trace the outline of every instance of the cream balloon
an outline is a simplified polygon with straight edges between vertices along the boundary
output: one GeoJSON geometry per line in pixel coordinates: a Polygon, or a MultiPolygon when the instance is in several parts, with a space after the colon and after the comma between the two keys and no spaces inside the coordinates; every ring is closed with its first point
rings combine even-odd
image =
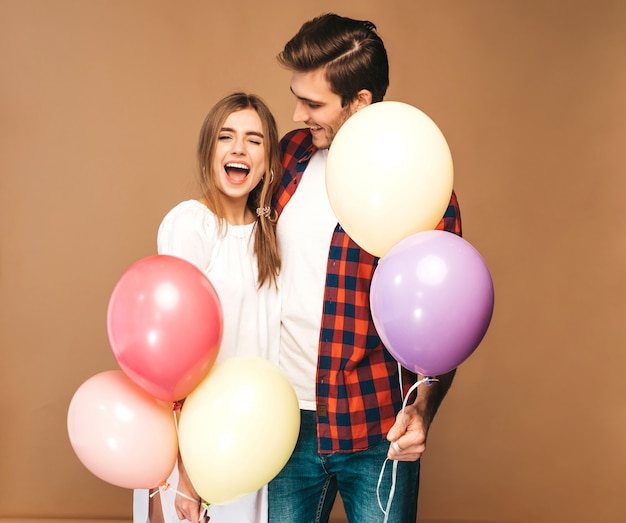
{"type": "Polygon", "coordinates": [[[274,365],[263,359],[251,357],[238,357],[229,359],[215,365],[204,379],[187,397],[181,411],[179,423],[179,443],[180,453],[190,480],[199,494],[210,503],[224,504],[257,490],[274,478],[287,462],[296,445],[300,424],[300,412],[295,392],[284,374],[274,365]]]}
{"type": "Polygon", "coordinates": [[[372,104],[353,114],[338,131],[329,150],[326,167],[326,186],[331,206],[341,226],[359,246],[373,255],[381,257],[396,243],[411,234],[435,228],[443,216],[450,200],[453,186],[453,165],[449,147],[441,131],[427,115],[413,106],[400,102],[386,101],[372,104]]]}

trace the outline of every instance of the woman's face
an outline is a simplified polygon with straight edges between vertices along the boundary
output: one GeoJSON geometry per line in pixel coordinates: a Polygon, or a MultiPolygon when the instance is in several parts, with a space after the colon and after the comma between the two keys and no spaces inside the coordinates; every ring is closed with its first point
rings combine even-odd
{"type": "Polygon", "coordinates": [[[258,114],[252,107],[230,113],[219,132],[218,136],[213,164],[213,171],[218,189],[227,199],[247,201],[248,194],[256,187],[265,172],[266,157],[262,124],[258,114]]]}

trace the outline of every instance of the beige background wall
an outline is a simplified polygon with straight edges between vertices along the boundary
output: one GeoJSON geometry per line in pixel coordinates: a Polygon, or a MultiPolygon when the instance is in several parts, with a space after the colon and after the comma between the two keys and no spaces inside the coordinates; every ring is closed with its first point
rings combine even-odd
{"type": "Polygon", "coordinates": [[[626,416],[624,293],[626,289],[623,196],[626,125],[626,4],[620,0],[492,0],[249,2],[137,0],[0,0],[0,522],[21,518],[130,519],[131,493],[102,482],[83,467],[69,445],[66,429],[67,405],[81,382],[101,371],[117,368],[105,332],[106,305],[115,282],[132,263],[155,252],[156,229],[167,209],[191,195],[195,140],[203,117],[213,101],[236,88],[260,93],[274,109],[283,132],[291,128],[292,98],[288,91],[289,74],[279,68],[273,57],[303,21],[328,10],[375,21],[389,48],[392,86],[386,99],[409,102],[429,114],[447,136],[455,162],[455,183],[462,209],[466,238],[485,256],[496,285],[496,308],[491,328],[479,349],[462,365],[457,380],[433,428],[423,466],[420,519],[425,522],[625,522],[626,416]]]}

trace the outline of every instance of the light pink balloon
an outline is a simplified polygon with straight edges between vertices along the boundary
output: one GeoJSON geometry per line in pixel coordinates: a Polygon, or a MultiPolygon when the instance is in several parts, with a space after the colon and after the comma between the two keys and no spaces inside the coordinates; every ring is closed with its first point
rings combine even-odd
{"type": "Polygon", "coordinates": [[[102,480],[120,487],[132,489],[144,489],[156,487],[165,481],[175,465],[178,449],[177,434],[172,405],[151,396],[121,371],[115,370],[97,374],[85,381],[75,392],[68,410],[67,424],[70,442],[77,456],[87,469],[102,480]]]}

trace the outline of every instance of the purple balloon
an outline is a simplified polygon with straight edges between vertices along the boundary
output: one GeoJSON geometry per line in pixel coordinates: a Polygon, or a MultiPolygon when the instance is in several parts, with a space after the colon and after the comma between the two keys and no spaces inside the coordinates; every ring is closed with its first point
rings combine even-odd
{"type": "Polygon", "coordinates": [[[370,295],[371,312],[375,326],[385,347],[402,366],[414,372],[427,376],[443,374],[454,369],[470,356],[484,337],[491,320],[494,304],[494,290],[491,275],[482,257],[470,243],[455,234],[438,230],[429,230],[408,236],[396,244],[380,259],[372,280],[370,295]]]}

